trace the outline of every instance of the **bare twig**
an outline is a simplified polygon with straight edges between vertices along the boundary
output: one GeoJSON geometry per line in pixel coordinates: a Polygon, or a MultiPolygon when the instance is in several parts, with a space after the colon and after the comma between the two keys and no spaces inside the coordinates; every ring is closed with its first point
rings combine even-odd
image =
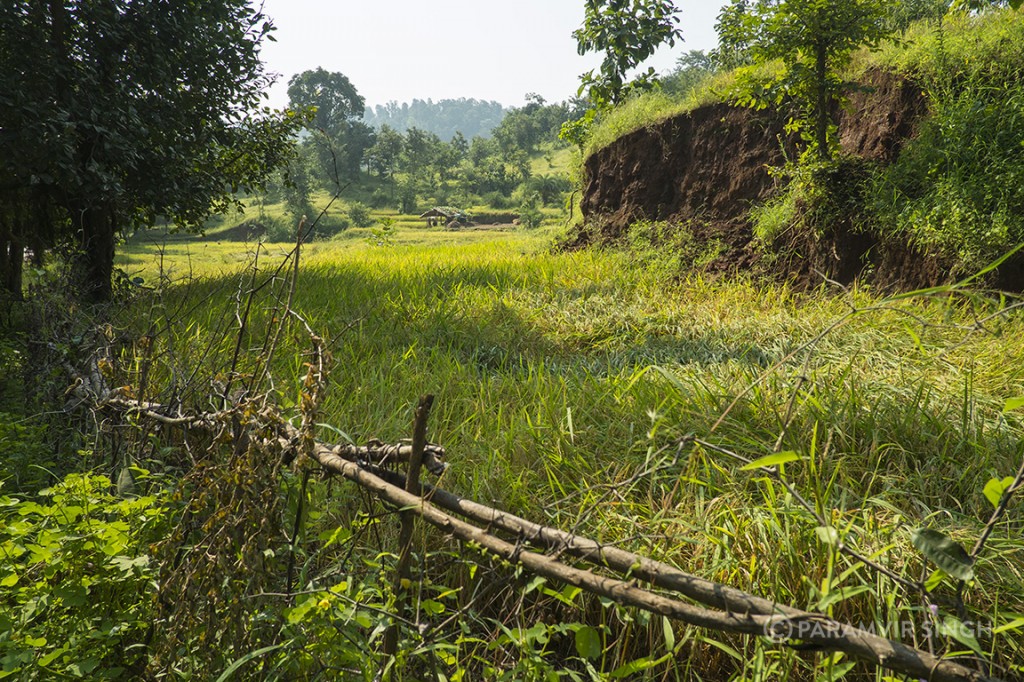
{"type": "Polygon", "coordinates": [[[317,450],[317,457],[323,467],[337,473],[399,506],[414,511],[430,524],[459,539],[521,565],[539,575],[571,584],[624,605],[638,608],[692,625],[725,632],[772,636],[783,641],[799,640],[802,644],[827,651],[841,651],[851,656],[888,669],[937,682],[980,682],[991,678],[960,665],[836,621],[823,615],[805,612],[768,615],[749,612],[722,611],[694,606],[644,590],[631,582],[611,578],[569,566],[547,556],[523,550],[518,544],[502,540],[473,525],[446,514],[421,498],[387,482],[353,463],[331,454],[328,448],[317,450]]]}

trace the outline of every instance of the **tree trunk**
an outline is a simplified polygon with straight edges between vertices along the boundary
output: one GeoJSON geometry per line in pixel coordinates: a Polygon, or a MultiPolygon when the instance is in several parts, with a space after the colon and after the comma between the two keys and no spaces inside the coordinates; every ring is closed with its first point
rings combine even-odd
{"type": "Polygon", "coordinates": [[[12,240],[8,242],[6,250],[6,265],[4,275],[4,287],[11,294],[15,300],[22,300],[23,294],[23,274],[24,246],[19,242],[12,240]]]}
{"type": "Polygon", "coordinates": [[[820,160],[827,161],[831,158],[828,142],[829,117],[827,83],[827,54],[825,45],[821,43],[816,46],[816,73],[817,89],[816,118],[816,143],[818,147],[818,155],[820,160]]]}
{"type": "Polygon", "coordinates": [[[0,286],[7,290],[9,263],[10,240],[7,234],[3,230],[0,226],[0,286]]]}
{"type": "Polygon", "coordinates": [[[75,212],[80,239],[81,252],[78,258],[78,271],[82,289],[81,293],[84,299],[94,302],[102,302],[110,300],[112,293],[112,277],[114,254],[114,226],[111,212],[105,208],[92,207],[75,212]]]}

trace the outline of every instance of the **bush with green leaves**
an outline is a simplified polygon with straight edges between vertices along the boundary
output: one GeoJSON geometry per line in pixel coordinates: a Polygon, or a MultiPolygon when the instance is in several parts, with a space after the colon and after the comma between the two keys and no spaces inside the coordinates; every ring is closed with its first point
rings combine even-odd
{"type": "Polygon", "coordinates": [[[335,215],[323,214],[313,226],[313,237],[317,239],[329,239],[348,229],[351,224],[348,217],[335,215]]]}
{"type": "Polygon", "coordinates": [[[397,232],[397,227],[394,219],[389,217],[385,217],[380,219],[378,226],[371,229],[370,234],[366,239],[367,243],[373,246],[389,247],[394,245],[394,239],[397,232]]]}
{"type": "Polygon", "coordinates": [[[349,203],[347,214],[352,223],[357,227],[364,228],[372,226],[375,221],[371,215],[368,207],[362,203],[353,201],[349,203]]]}
{"type": "Polygon", "coordinates": [[[508,196],[498,191],[494,191],[483,194],[482,198],[484,204],[496,209],[505,209],[512,208],[515,204],[513,200],[508,196]]]}
{"type": "Polygon", "coordinates": [[[933,97],[933,113],[920,133],[899,158],[898,162],[878,175],[872,193],[877,223],[896,233],[905,233],[925,248],[956,259],[962,273],[977,271],[1024,240],[1024,79],[997,86],[968,81],[933,97]]]}
{"type": "Polygon", "coordinates": [[[1024,67],[1018,57],[1024,49],[1024,13],[1007,9],[971,16],[964,13],[948,17],[941,27],[920,26],[907,37],[911,42],[904,48],[889,47],[879,56],[884,64],[921,82],[927,93],[931,111],[915,139],[911,140],[893,165],[878,172],[867,195],[868,207],[882,235],[904,234],[924,249],[957,261],[960,274],[976,272],[1024,240],[1024,67]]]}
{"type": "Polygon", "coordinates": [[[866,221],[864,205],[865,186],[873,169],[872,162],[853,156],[842,156],[823,161],[807,157],[801,164],[789,164],[772,172],[786,180],[785,189],[763,205],[754,208],[751,212],[755,237],[765,246],[769,246],[788,232],[811,235],[818,239],[828,231],[842,226],[855,229],[863,229],[866,221]]]}
{"type": "Polygon", "coordinates": [[[370,200],[370,205],[375,208],[379,209],[388,208],[392,208],[396,202],[393,196],[393,193],[382,187],[380,187],[373,191],[370,200]]]}
{"type": "Polygon", "coordinates": [[[138,679],[147,664],[146,640],[153,620],[155,566],[151,564],[148,547],[168,526],[170,513],[157,496],[120,498],[112,493],[112,482],[105,476],[73,473],[56,485],[39,493],[39,501],[0,496],[0,661],[0,676],[23,680],[47,680],[69,678],[108,679],[138,679]]]}
{"type": "Polygon", "coordinates": [[[265,230],[265,239],[269,242],[275,243],[286,242],[294,242],[296,238],[295,231],[295,226],[291,224],[290,218],[267,218],[264,222],[265,230]]]}
{"type": "Polygon", "coordinates": [[[47,481],[52,480],[51,471],[63,469],[66,464],[45,442],[46,426],[19,415],[0,412],[0,461],[5,463],[0,479],[8,488],[17,492],[39,490],[47,481]]]}
{"type": "Polygon", "coordinates": [[[528,228],[534,228],[539,227],[544,217],[542,212],[539,207],[542,201],[539,193],[531,191],[522,192],[522,197],[519,209],[519,219],[522,226],[528,228]]]}

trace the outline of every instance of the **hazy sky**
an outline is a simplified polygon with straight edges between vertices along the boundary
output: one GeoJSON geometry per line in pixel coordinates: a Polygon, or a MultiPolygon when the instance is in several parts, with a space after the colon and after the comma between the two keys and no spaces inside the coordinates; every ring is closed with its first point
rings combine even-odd
{"type": "MultiPolygon", "coordinates": [[[[276,42],[266,42],[262,54],[269,69],[281,76],[270,92],[269,105],[282,108],[287,102],[287,81],[293,74],[318,67],[346,74],[370,106],[394,100],[468,98],[498,101],[505,105],[523,105],[525,93],[536,92],[549,101],[560,101],[575,94],[580,74],[599,64],[598,56],[579,57],[571,33],[582,24],[585,0],[265,0],[265,11],[277,27],[276,42]]],[[[676,0],[685,42],[659,52],[646,64],[664,72],[672,67],[678,55],[690,49],[710,49],[717,44],[713,26],[722,3],[717,0],[676,0]]]]}

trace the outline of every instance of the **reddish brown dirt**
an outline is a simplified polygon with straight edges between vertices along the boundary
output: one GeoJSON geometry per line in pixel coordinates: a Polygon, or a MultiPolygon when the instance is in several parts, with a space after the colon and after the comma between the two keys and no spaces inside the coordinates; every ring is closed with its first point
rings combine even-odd
{"type": "MultiPolygon", "coordinates": [[[[748,208],[769,198],[780,181],[768,173],[795,153],[795,143],[783,133],[785,118],[780,113],[713,104],[624,136],[586,161],[586,178],[581,204],[585,225],[565,244],[569,249],[595,244],[613,244],[622,238],[631,223],[641,219],[683,224],[701,240],[717,239],[727,247],[709,269],[718,272],[758,267],[761,252],[753,247],[748,208]]],[[[906,244],[853,233],[843,224],[817,241],[789,244],[794,252],[772,266],[777,273],[810,283],[825,276],[845,283],[864,276],[883,287],[903,288],[934,285],[947,279],[950,267],[906,244]]],[[[928,109],[922,91],[912,83],[880,71],[869,72],[861,89],[851,95],[839,115],[839,139],[845,151],[882,164],[893,161],[928,109]]]]}

